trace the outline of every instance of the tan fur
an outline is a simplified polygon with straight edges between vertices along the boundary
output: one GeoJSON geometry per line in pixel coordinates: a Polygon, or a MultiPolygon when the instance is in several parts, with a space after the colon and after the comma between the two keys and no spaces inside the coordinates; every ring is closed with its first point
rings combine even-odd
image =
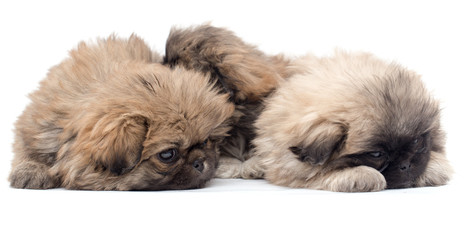
{"type": "MultiPolygon", "coordinates": [[[[253,142],[256,147],[255,152],[253,170],[259,169],[265,174],[265,178],[274,184],[298,188],[306,188],[348,192],[367,191],[378,191],[390,186],[380,171],[380,166],[358,166],[357,159],[376,149],[371,146],[376,141],[392,142],[408,149],[413,145],[413,139],[421,139],[425,132],[430,149],[430,159],[423,174],[405,186],[414,187],[443,185],[449,180],[452,170],[445,156],[443,134],[440,128],[438,103],[430,97],[418,75],[395,64],[386,63],[369,54],[353,54],[338,52],[333,57],[319,58],[309,55],[293,62],[292,67],[304,73],[294,76],[280,87],[265,103],[265,109],[256,121],[257,135],[253,142]],[[300,159],[290,150],[296,146],[304,146],[302,150],[311,153],[318,152],[315,158],[308,158],[310,163],[300,159]]],[[[404,157],[399,153],[398,158],[404,157]]],[[[403,186],[398,183],[395,187],[403,186]]]]}
{"type": "Polygon", "coordinates": [[[227,102],[227,95],[218,93],[209,82],[207,76],[180,68],[170,69],[157,63],[161,60],[158,54],[152,52],[140,38],[132,35],[127,41],[113,36],[92,44],[82,43],[70,53],[70,57],[51,69],[38,90],[30,95],[32,102],[17,121],[12,170],[9,179],[13,187],[39,189],[61,187],[72,189],[111,190],[145,190],[180,189],[201,187],[212,177],[217,166],[218,150],[217,143],[224,137],[229,129],[226,120],[232,115],[233,105],[227,102]],[[180,157],[172,162],[161,162],[159,154],[168,149],[175,149],[180,157]]]}

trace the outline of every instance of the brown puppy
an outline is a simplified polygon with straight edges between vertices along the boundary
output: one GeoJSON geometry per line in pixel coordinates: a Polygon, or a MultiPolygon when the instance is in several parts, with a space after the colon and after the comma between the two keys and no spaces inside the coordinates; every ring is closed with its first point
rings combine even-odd
{"type": "Polygon", "coordinates": [[[157,63],[161,58],[152,52],[140,38],[133,36],[124,41],[113,36],[93,44],[80,43],[78,48],[70,52],[70,57],[51,69],[46,79],[42,81],[39,90],[30,95],[32,102],[16,122],[15,154],[9,179],[12,187],[41,189],[61,187],[72,189],[111,190],[145,190],[201,188],[212,177],[217,166],[218,154],[217,144],[226,134],[229,128],[225,122],[232,114],[234,107],[227,101],[228,95],[219,94],[210,83],[207,76],[180,68],[170,69],[157,63]]]}
{"type": "Polygon", "coordinates": [[[267,100],[264,110],[256,121],[257,135],[253,142],[256,147],[256,155],[252,160],[254,169],[262,168],[266,179],[275,184],[284,186],[348,192],[367,191],[376,191],[388,188],[401,188],[443,185],[449,180],[452,170],[445,156],[444,143],[444,135],[440,126],[440,111],[438,103],[430,95],[418,75],[396,64],[386,63],[369,54],[352,54],[337,52],[334,57],[318,58],[309,55],[295,61],[292,65],[305,73],[294,75],[285,83],[267,100]]]}
{"type": "MultiPolygon", "coordinates": [[[[287,66],[290,61],[281,56],[268,56],[253,46],[244,42],[232,32],[223,28],[219,28],[208,25],[203,25],[185,29],[172,28],[166,44],[166,52],[164,60],[164,64],[171,66],[181,65],[187,68],[210,74],[211,80],[221,91],[229,94],[231,101],[235,103],[236,109],[234,113],[232,130],[221,146],[221,154],[220,165],[216,175],[223,178],[236,177],[252,177],[256,172],[241,172],[241,163],[248,159],[251,146],[251,140],[255,135],[253,123],[262,109],[262,100],[276,88],[284,79],[293,73],[287,66]]],[[[249,170],[251,168],[243,168],[249,170]]]]}

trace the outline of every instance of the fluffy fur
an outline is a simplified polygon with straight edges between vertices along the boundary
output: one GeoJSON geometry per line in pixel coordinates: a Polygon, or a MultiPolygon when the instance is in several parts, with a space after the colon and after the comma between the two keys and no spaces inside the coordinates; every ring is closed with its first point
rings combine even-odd
{"type": "Polygon", "coordinates": [[[444,134],[440,126],[440,112],[439,105],[427,91],[417,74],[394,63],[387,63],[369,54],[360,53],[354,54],[338,52],[332,57],[319,58],[309,55],[295,61],[292,65],[304,73],[295,75],[285,83],[266,101],[264,110],[256,121],[257,135],[253,142],[256,147],[255,156],[249,160],[248,167],[254,170],[261,169],[266,179],[275,184],[284,186],[347,192],[377,191],[387,188],[402,188],[443,185],[449,180],[452,170],[445,156],[444,143],[444,134]]]}
{"type": "Polygon", "coordinates": [[[160,64],[161,58],[150,50],[142,40],[135,36],[125,40],[112,36],[105,40],[100,40],[93,44],[81,43],[78,48],[70,52],[70,57],[51,69],[38,90],[30,95],[32,102],[18,119],[16,124],[13,163],[9,179],[12,187],[39,189],[63,187],[69,189],[112,190],[145,190],[201,188],[214,174],[218,160],[218,143],[229,129],[227,119],[232,115],[234,107],[229,103],[227,94],[220,94],[209,82],[209,77],[181,68],[168,68],[160,64]]]}
{"type": "Polygon", "coordinates": [[[251,140],[255,135],[253,123],[262,109],[262,100],[273,91],[285,78],[294,73],[288,68],[289,60],[280,55],[274,56],[268,56],[253,46],[244,42],[232,32],[223,28],[219,28],[208,25],[203,25],[184,29],[172,28],[166,44],[166,51],[164,63],[170,66],[183,66],[187,68],[209,74],[211,78],[210,80],[221,91],[230,95],[230,99],[235,105],[235,110],[232,122],[233,128],[229,135],[221,146],[221,156],[220,165],[216,175],[220,177],[231,177],[230,171],[235,172],[234,176],[248,177],[249,173],[240,173],[240,166],[242,162],[248,159],[251,147],[251,140]]]}

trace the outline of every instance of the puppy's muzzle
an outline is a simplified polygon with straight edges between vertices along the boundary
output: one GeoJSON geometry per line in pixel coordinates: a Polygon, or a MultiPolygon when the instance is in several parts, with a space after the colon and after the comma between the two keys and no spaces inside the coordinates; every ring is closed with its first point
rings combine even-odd
{"type": "Polygon", "coordinates": [[[204,168],[205,168],[204,164],[204,160],[203,158],[199,158],[193,162],[193,166],[196,170],[200,172],[200,173],[203,172],[204,168]]]}

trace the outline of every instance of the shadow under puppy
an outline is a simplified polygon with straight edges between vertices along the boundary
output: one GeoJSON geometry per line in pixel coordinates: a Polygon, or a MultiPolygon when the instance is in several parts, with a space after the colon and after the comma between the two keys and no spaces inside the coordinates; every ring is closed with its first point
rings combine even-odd
{"type": "Polygon", "coordinates": [[[230,128],[226,122],[233,113],[233,104],[228,102],[228,95],[218,93],[207,76],[180,68],[168,68],[160,64],[161,58],[150,50],[142,40],[133,35],[127,40],[112,36],[92,44],[80,43],[77,49],[70,51],[70,57],[51,69],[38,90],[30,95],[32,101],[16,122],[13,163],[9,179],[12,187],[39,189],[63,187],[69,189],[110,190],[148,190],[185,189],[201,187],[214,176],[218,160],[218,143],[230,128]]]}
{"type": "Polygon", "coordinates": [[[163,63],[172,67],[179,65],[201,72],[209,74],[211,78],[210,81],[222,92],[229,94],[231,102],[235,103],[235,110],[232,120],[232,129],[227,137],[221,145],[221,155],[219,167],[216,173],[217,177],[227,178],[240,177],[248,178],[260,173],[249,167],[243,167],[242,163],[247,165],[252,146],[251,141],[255,135],[253,123],[258,116],[262,109],[262,100],[272,92],[286,78],[292,74],[291,70],[287,68],[289,61],[280,55],[274,56],[266,55],[255,47],[246,43],[229,30],[208,25],[201,25],[194,27],[183,29],[172,28],[166,43],[166,51],[163,63]]]}
{"type": "Polygon", "coordinates": [[[298,188],[305,188],[347,192],[368,191],[377,191],[387,188],[401,188],[444,185],[449,180],[452,170],[445,155],[444,134],[440,126],[440,111],[438,102],[432,98],[417,74],[394,63],[387,63],[369,54],[337,52],[333,57],[319,58],[310,55],[294,61],[292,65],[303,72],[292,77],[278,88],[273,96],[269,97],[265,104],[265,109],[256,121],[257,135],[253,142],[256,147],[254,160],[265,173],[265,178],[274,184],[298,188]]]}

